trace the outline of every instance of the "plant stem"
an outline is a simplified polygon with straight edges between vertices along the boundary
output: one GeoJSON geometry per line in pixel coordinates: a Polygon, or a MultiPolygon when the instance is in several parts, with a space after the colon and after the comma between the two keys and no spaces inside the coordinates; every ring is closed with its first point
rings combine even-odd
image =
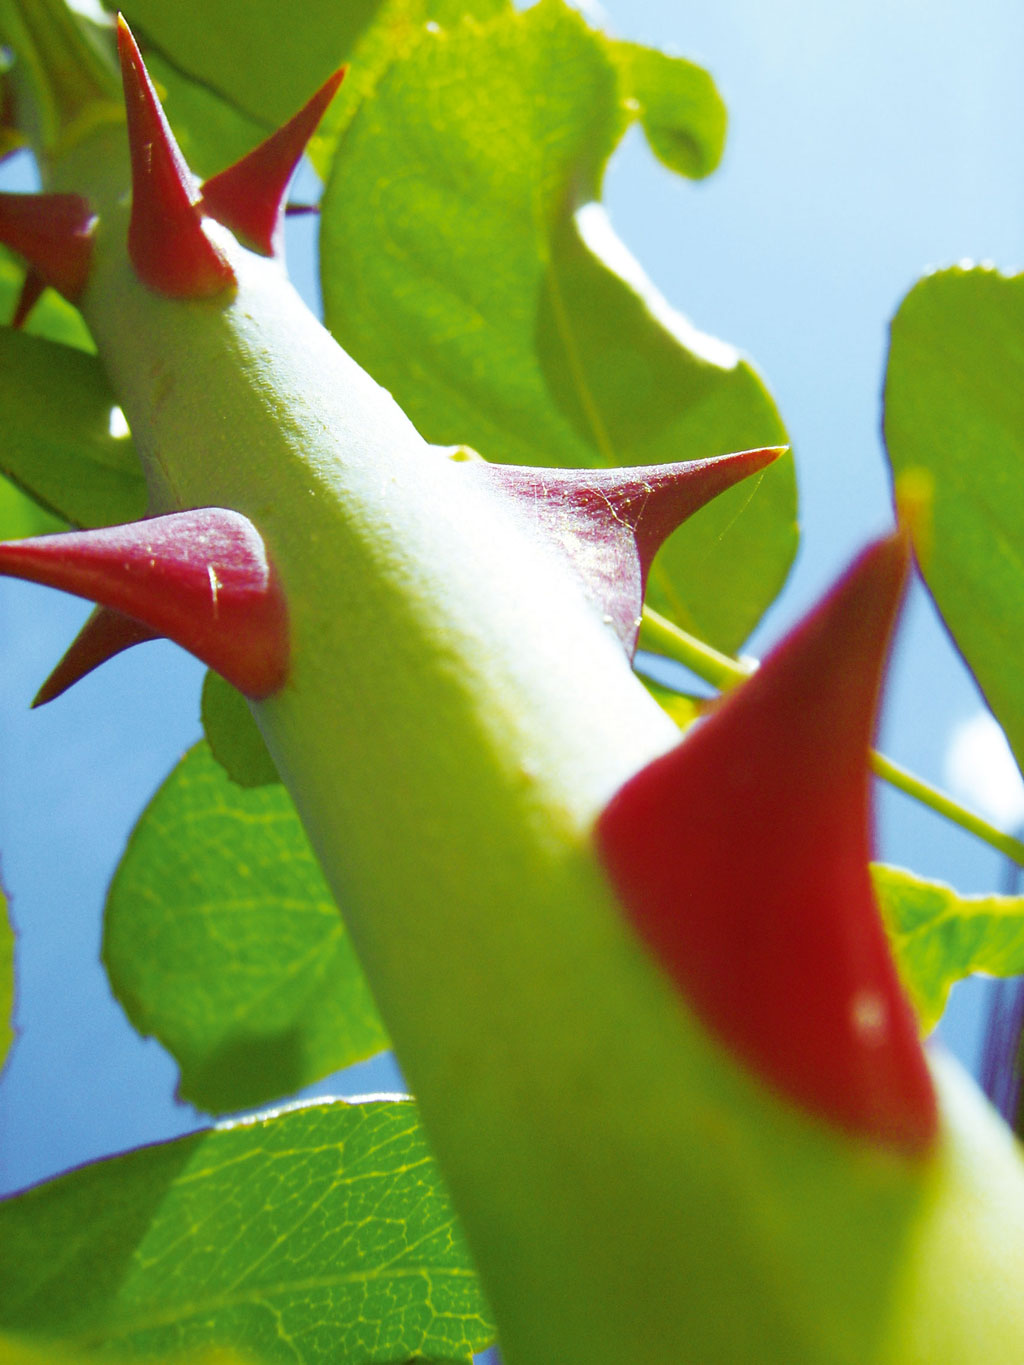
{"type": "MultiPolygon", "coordinates": [[[[676,625],[655,611],[645,606],[643,614],[643,644],[681,663],[709,684],[725,691],[749,677],[757,668],[756,660],[740,661],[721,653],[676,625]]],[[[876,775],[889,784],[980,839],[1020,866],[1024,868],[1024,842],[1000,830],[938,789],[878,752],[872,752],[871,765],[876,775]]]]}

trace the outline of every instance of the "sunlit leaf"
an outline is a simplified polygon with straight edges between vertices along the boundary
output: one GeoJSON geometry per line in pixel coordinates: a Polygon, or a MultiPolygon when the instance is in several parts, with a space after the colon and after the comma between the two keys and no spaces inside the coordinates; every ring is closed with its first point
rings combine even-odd
{"type": "Polygon", "coordinates": [[[726,109],[708,72],[694,63],[639,44],[618,41],[610,44],[610,52],[623,76],[625,97],[633,101],[651,149],[668,168],[681,174],[696,178],[709,175],[719,163],[725,140],[727,118],[726,109]]]}
{"type": "MultiPolygon", "coordinates": [[[[327,322],[344,346],[395,395],[428,439],[442,445],[470,444],[488,459],[515,463],[591,466],[678,460],[784,440],[772,402],[754,372],[730,348],[700,335],[653,293],[595,205],[573,212],[596,193],[606,159],[637,109],[626,99],[609,42],[556,0],[544,0],[524,14],[508,11],[490,22],[427,33],[406,59],[397,60],[341,138],[324,200],[321,257],[327,322]]],[[[651,579],[651,600],[689,629],[727,650],[739,646],[781,584],[795,545],[792,465],[786,457],[752,484],[732,490],[698,514],[661,552],[651,579]]],[[[695,145],[706,145],[699,121],[709,111],[694,107],[691,126],[695,145]]],[[[680,137],[687,111],[681,105],[673,135],[680,137]]]]}
{"type": "Polygon", "coordinates": [[[925,277],[906,297],[893,322],[885,396],[885,437],[895,475],[918,469],[928,472],[933,492],[932,523],[922,565],[924,577],[953,636],[1006,733],[1020,765],[1024,766],[1024,691],[1014,647],[1024,634],[1024,275],[1005,276],[990,268],[954,268],[925,277]]]}
{"type": "Polygon", "coordinates": [[[871,871],[902,978],[917,1011],[925,1033],[937,1025],[952,984],[974,972],[983,972],[997,976],[1011,976],[1024,973],[1024,897],[999,896],[963,896],[942,883],[926,881],[902,869],[877,865],[871,871]]]}
{"type": "Polygon", "coordinates": [[[422,1356],[466,1361],[493,1338],[487,1310],[411,1102],[323,1103],[197,1134],[89,1165],[0,1204],[0,1324],[8,1331],[61,1340],[71,1348],[111,1351],[115,1357],[165,1362],[202,1348],[230,1347],[276,1365],[367,1365],[422,1356]]]}
{"type": "Polygon", "coordinates": [[[39,503],[31,498],[7,479],[0,476],[0,540],[16,539],[66,529],[66,523],[41,507],[39,503]]]}
{"type": "Polygon", "coordinates": [[[207,741],[213,755],[234,782],[243,787],[257,787],[279,782],[280,777],[245,699],[236,689],[211,670],[206,675],[202,691],[201,716],[207,741]]]}
{"type": "Polygon", "coordinates": [[[181,1066],[180,1094],[208,1112],[236,1111],[288,1094],[342,1067],[389,1046],[338,911],[313,856],[290,799],[281,785],[242,790],[201,744],[190,751],[160,789],[137,825],[114,879],[108,899],[103,953],[114,990],[137,1029],[163,1042],[181,1066]]]}

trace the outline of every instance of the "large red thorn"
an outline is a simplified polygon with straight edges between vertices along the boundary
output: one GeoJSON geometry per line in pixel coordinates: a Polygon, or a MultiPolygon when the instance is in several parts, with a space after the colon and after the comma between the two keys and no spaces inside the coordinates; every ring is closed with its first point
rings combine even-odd
{"type": "Polygon", "coordinates": [[[292,118],[244,157],[203,184],[201,207],[203,211],[231,230],[243,244],[264,255],[281,255],[285,197],[294,170],[345,74],[343,67],[335,72],[292,118]]]}
{"type": "Polygon", "coordinates": [[[288,663],[287,608],[260,534],[246,517],[226,509],[204,508],[113,527],[0,543],[0,573],[71,592],[131,619],[129,626],[101,614],[88,625],[36,700],[47,700],[114,652],[147,637],[164,636],[183,646],[253,699],[265,698],[284,685],[288,663]]]}
{"type": "Polygon", "coordinates": [[[770,447],[680,463],[624,469],[551,469],[468,462],[464,466],[470,477],[482,478],[513,496],[535,534],[565,555],[593,604],[617,633],[630,657],[635,650],[647,577],[655,554],[671,532],[719,493],[772,463],[786,448],[770,447]]]}
{"type": "Polygon", "coordinates": [[[0,197],[0,242],[26,259],[35,273],[73,302],[79,297],[87,281],[92,251],[92,239],[97,220],[87,201],[79,195],[62,193],[44,194],[2,193],[0,197]]]}
{"type": "Polygon", "coordinates": [[[133,197],[128,237],[129,256],[140,279],[155,291],[174,298],[193,299],[217,296],[235,283],[234,273],[226,257],[206,234],[198,205],[198,189],[169,127],[133,37],[122,16],[118,16],[118,43],[125,97],[132,172],[133,197]]]}
{"type": "Polygon", "coordinates": [[[871,840],[869,751],[892,625],[901,599],[908,561],[907,540],[899,535],[871,547],[816,609],[767,658],[760,669],[666,755],[647,766],[614,796],[597,825],[599,851],[631,921],[707,1027],[758,1074],[790,1099],[841,1128],[912,1153],[924,1149],[936,1134],[936,1103],[917,1029],[888,948],[868,869],[871,840]]]}

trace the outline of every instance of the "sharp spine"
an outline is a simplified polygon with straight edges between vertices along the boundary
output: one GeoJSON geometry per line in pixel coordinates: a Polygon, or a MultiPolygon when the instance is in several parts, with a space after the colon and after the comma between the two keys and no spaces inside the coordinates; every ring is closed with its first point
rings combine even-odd
{"type": "Polygon", "coordinates": [[[667,754],[645,767],[614,796],[596,825],[599,852],[633,924],[710,1031],[764,1080],[797,1104],[839,1127],[913,1154],[928,1148],[937,1130],[936,1104],[915,1020],[899,983],[869,875],[871,833],[869,751],[889,638],[901,598],[910,551],[902,534],[872,546],[817,608],[764,661],[761,668],[667,754]]]}
{"type": "Polygon", "coordinates": [[[197,185],[182,156],[162,110],[137,45],[123,17],[118,17],[118,40],[127,116],[133,192],[128,239],[129,256],[140,279],[157,292],[180,300],[218,297],[235,286],[235,276],[229,261],[204,230],[197,185]]]}
{"type": "Polygon", "coordinates": [[[591,601],[616,632],[630,658],[635,651],[647,578],[656,552],[674,530],[719,493],[768,466],[784,452],[786,447],[767,447],[682,463],[621,469],[555,469],[466,462],[467,476],[484,480],[513,497],[538,535],[565,555],[591,601]]]}
{"type": "Polygon", "coordinates": [[[295,169],[309,141],[341,83],[345,73],[343,68],[336,71],[295,115],[248,154],[203,184],[201,206],[203,211],[231,230],[243,244],[266,256],[282,256],[286,191],[295,169]]]}
{"type": "MultiPolygon", "coordinates": [[[[124,525],[0,543],[0,574],[69,591],[129,618],[155,636],[165,636],[187,649],[252,698],[263,698],[278,690],[286,681],[289,651],[287,613],[283,595],[257,529],[242,514],[218,508],[201,508],[124,525]]],[[[109,655],[147,636],[137,633],[129,642],[125,628],[100,616],[43,687],[39,700],[48,700],[101,661],[104,647],[109,655]]]]}
{"type": "Polygon", "coordinates": [[[79,298],[87,282],[92,252],[92,241],[97,219],[86,199],[76,194],[34,194],[2,193],[0,197],[0,242],[23,257],[38,276],[73,302],[79,298]]]}

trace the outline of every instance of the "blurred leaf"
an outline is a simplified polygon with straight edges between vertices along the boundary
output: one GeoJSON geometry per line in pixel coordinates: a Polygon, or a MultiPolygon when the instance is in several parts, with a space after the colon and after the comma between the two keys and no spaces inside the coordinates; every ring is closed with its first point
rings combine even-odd
{"type": "Polygon", "coordinates": [[[0,884],[0,1069],[1,1071],[15,1036],[13,1024],[14,998],[14,956],[15,938],[7,907],[7,901],[3,888],[0,884]]]}
{"type": "MultiPolygon", "coordinates": [[[[147,49],[146,62],[187,163],[202,180],[233,163],[266,137],[273,125],[249,116],[219,95],[207,85],[188,77],[159,52],[147,49]]],[[[305,99],[316,86],[311,84],[305,99]]]]}
{"type": "Polygon", "coordinates": [[[0,471],[47,509],[64,520],[84,527],[131,521],[145,512],[146,488],[131,438],[111,435],[112,392],[97,359],[77,349],[7,329],[0,329],[0,401],[4,414],[4,439],[0,446],[0,471]]]}
{"type": "Polygon", "coordinates": [[[167,1361],[205,1347],[232,1348],[281,1365],[364,1365],[422,1354],[466,1361],[493,1338],[486,1307],[411,1102],[329,1103],[283,1112],[152,1146],[79,1169],[0,1204],[0,1322],[7,1330],[66,1340],[69,1347],[110,1350],[128,1358],[167,1361]]]}
{"type": "Polygon", "coordinates": [[[698,699],[675,691],[664,686],[641,672],[638,676],[651,695],[682,730],[687,730],[700,714],[701,705],[698,699]]]}
{"type": "MultiPolygon", "coordinates": [[[[574,213],[597,189],[605,161],[630,119],[608,42],[555,0],[546,0],[528,11],[425,36],[406,59],[396,62],[349,126],[338,147],[323,204],[321,256],[327,321],[340,342],[397,398],[427,439],[441,445],[470,444],[490,460],[535,465],[594,466],[672,461],[782,441],[785,435],[771,401],[754,372],[727,347],[697,333],[653,293],[595,205],[574,213]]],[[[651,579],[651,600],[688,629],[728,651],[739,646],[780,587],[795,547],[793,472],[787,456],[754,483],[732,490],[693,518],[660,554],[651,579]]],[[[704,137],[694,110],[693,139],[702,146],[704,137]]]]}
{"type": "Polygon", "coordinates": [[[206,675],[202,691],[201,716],[206,738],[213,756],[237,785],[247,788],[263,786],[280,782],[280,777],[245,699],[239,692],[211,669],[206,675]]]}
{"type": "Polygon", "coordinates": [[[905,299],[893,320],[885,397],[885,436],[895,477],[917,469],[927,471],[933,485],[932,526],[922,558],[924,577],[957,644],[1006,733],[1019,763],[1024,768],[1024,690],[1013,645],[1024,635],[1024,275],[1005,276],[987,268],[955,268],[924,277],[905,299]]]}
{"type": "Polygon", "coordinates": [[[649,145],[659,160],[671,170],[688,177],[701,178],[711,173],[720,161],[725,141],[727,118],[725,106],[709,73],[694,63],[638,44],[619,41],[609,44],[610,52],[622,75],[625,99],[634,101],[649,145]]]}
{"type": "Polygon", "coordinates": [[[0,476],[0,540],[17,539],[66,529],[66,523],[45,510],[35,501],[8,480],[0,476]]]}
{"type": "Polygon", "coordinates": [[[942,883],[926,881],[900,869],[875,864],[872,875],[902,979],[921,1020],[923,1032],[930,1032],[938,1022],[952,984],[976,971],[998,976],[1011,976],[1024,973],[1024,897],[994,896],[962,896],[942,883]]]}
{"type": "Polygon", "coordinates": [[[202,742],[189,752],[159,790],[137,825],[112,883],[107,906],[103,953],[114,991],[137,1030],[157,1037],[171,1052],[181,1067],[180,1094],[210,1112],[237,1111],[292,1092],[389,1046],[345,929],[287,793],[280,784],[247,791],[233,783],[202,742]]]}

